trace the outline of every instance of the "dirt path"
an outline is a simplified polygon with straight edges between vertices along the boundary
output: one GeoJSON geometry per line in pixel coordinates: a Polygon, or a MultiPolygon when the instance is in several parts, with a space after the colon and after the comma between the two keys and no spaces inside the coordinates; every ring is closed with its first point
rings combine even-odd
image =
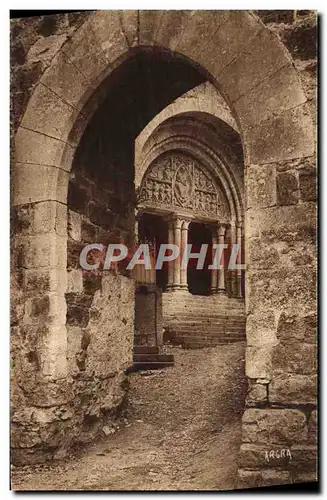
{"type": "Polygon", "coordinates": [[[14,468],[12,474],[12,487],[16,490],[192,490],[227,490],[236,487],[236,460],[240,442],[240,424],[246,388],[244,380],[244,343],[239,343],[193,351],[183,350],[177,347],[168,350],[175,355],[175,366],[158,372],[144,372],[130,375],[129,404],[125,426],[116,433],[87,448],[81,456],[46,466],[14,468]]]}

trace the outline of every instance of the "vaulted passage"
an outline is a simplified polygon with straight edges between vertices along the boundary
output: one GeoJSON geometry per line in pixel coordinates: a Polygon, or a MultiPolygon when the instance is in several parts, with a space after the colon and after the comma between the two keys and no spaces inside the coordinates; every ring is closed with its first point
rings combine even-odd
{"type": "MultiPolygon", "coordinates": [[[[13,89],[15,147],[12,254],[14,300],[12,306],[12,459],[17,465],[61,458],[76,445],[82,446],[106,435],[109,441],[128,404],[128,379],[137,368],[168,368],[161,373],[164,388],[170,388],[164,373],[171,374],[171,385],[184,362],[202,368],[204,352],[219,364],[229,350],[235,354],[235,367],[243,381],[243,341],[247,335],[245,366],[248,388],[242,420],[242,437],[238,434],[241,457],[238,475],[244,485],[299,481],[315,477],[316,455],[316,250],[315,243],[316,177],[314,132],[315,110],[315,62],[298,41],[304,29],[311,41],[313,16],[275,14],[273,27],[262,12],[267,27],[253,11],[96,11],[55,17],[49,23],[42,17],[15,26],[13,89]],[[176,246],[180,255],[159,269],[130,268],[131,254],[139,244],[149,244],[151,263],[156,262],[162,242],[176,246]],[[126,244],[130,252],[107,272],[102,269],[108,244],[126,244]],[[293,461],[266,463],[262,450],[275,447],[287,445],[293,461]],[[182,257],[187,249],[199,253],[199,246],[207,246],[202,269],[194,268],[195,257],[184,267],[182,257]],[[88,244],[96,244],[88,254],[90,270],[81,267],[79,254],[88,244]],[[215,245],[224,248],[216,263],[215,245]],[[247,272],[242,266],[246,255],[247,272]]],[[[226,380],[216,377],[223,391],[215,391],[209,370],[206,379],[211,388],[213,412],[208,418],[219,418],[220,394],[227,394],[231,413],[237,406],[238,431],[241,424],[240,400],[233,399],[233,377],[223,362],[222,373],[228,373],[226,380]]],[[[206,429],[220,434],[220,426],[211,423],[206,429]]]]}

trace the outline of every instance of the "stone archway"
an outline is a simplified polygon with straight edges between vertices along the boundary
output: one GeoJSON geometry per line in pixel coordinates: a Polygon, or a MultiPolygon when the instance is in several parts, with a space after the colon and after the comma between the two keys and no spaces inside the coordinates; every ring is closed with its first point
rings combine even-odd
{"type": "MultiPolygon", "coordinates": [[[[45,405],[61,404],[64,400],[58,381],[65,383],[67,364],[66,304],[64,295],[67,287],[66,258],[67,225],[66,209],[68,182],[72,159],[82,133],[103,96],[101,82],[135,51],[164,49],[186,59],[203,70],[228,103],[239,128],[245,155],[246,187],[246,258],[248,263],[247,310],[247,350],[246,371],[251,383],[249,403],[253,408],[245,410],[244,421],[243,467],[256,469],[267,466],[261,449],[275,443],[274,428],[286,427],[281,441],[291,442],[295,453],[301,454],[301,445],[308,423],[304,410],[315,405],[314,375],[304,376],[299,374],[290,357],[294,348],[289,336],[295,335],[295,348],[301,350],[298,332],[312,322],[312,312],[315,308],[314,268],[300,262],[295,271],[286,267],[280,248],[288,245],[287,235],[296,232],[298,245],[311,247],[304,227],[315,226],[315,205],[305,196],[306,166],[315,163],[312,121],[307,110],[306,99],[290,56],[282,43],[261,22],[256,16],[248,12],[217,11],[203,12],[158,11],[98,12],[90,15],[69,41],[63,45],[40,78],[29,101],[16,135],[13,203],[25,218],[33,221],[32,230],[15,234],[15,246],[22,273],[23,290],[40,281],[46,280],[50,289],[44,304],[49,321],[47,331],[34,335],[35,347],[42,376],[45,405]],[[253,423],[272,429],[266,442],[251,431],[253,423]],[[279,363],[282,350],[287,369],[279,363]],[[291,432],[290,425],[295,425],[298,432],[291,432]],[[295,192],[291,205],[288,197],[295,192]]],[[[25,303],[26,314],[38,307],[30,296],[25,303]]],[[[292,247],[290,258],[299,262],[299,252],[292,247]]],[[[37,333],[38,321],[36,317],[28,326],[37,333]]]]}

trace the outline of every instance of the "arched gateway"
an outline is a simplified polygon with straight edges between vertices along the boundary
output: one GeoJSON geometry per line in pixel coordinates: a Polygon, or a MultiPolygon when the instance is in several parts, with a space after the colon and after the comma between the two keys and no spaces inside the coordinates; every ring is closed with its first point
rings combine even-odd
{"type": "MultiPolygon", "coordinates": [[[[130,225],[128,235],[134,232],[133,210],[117,207],[102,211],[98,209],[103,201],[98,190],[91,201],[88,197],[103,183],[99,177],[76,187],[81,175],[85,182],[87,168],[78,155],[96,120],[101,124],[101,110],[110,97],[111,106],[106,119],[122,116],[131,108],[137,118],[130,124],[129,139],[120,135],[119,120],[109,128],[111,135],[103,139],[102,150],[111,149],[103,164],[117,181],[117,186],[107,185],[112,200],[116,188],[132,194],[132,185],[119,171],[133,171],[133,142],[147,123],[168,104],[194,86],[208,80],[221,92],[239,128],[244,154],[245,176],[245,251],[248,268],[246,285],[247,335],[246,373],[249,380],[250,396],[243,420],[244,428],[240,476],[255,481],[262,471],[277,466],[265,460],[263,449],[272,449],[283,438],[292,451],[293,464],[280,465],[288,478],[294,464],[308,469],[314,467],[311,444],[305,436],[315,404],[314,374],[300,375],[291,363],[281,364],[281,356],[288,358],[296,350],[301,350],[303,328],[312,331],[315,306],[314,268],[298,261],[296,272],[285,265],[284,247],[289,245],[288,235],[296,233],[299,243],[312,252],[305,228],[315,226],[315,205],[306,190],[305,177],[315,164],[313,127],[305,96],[292,60],[284,45],[254,14],[244,11],[100,11],[90,14],[70,38],[63,40],[37,81],[22,115],[16,132],[13,204],[19,221],[13,243],[21,301],[21,322],[13,330],[13,344],[21,347],[15,354],[12,455],[16,461],[36,460],[67,446],[79,440],[77,429],[85,429],[85,441],[96,434],[96,422],[110,406],[114,388],[120,386],[123,370],[130,359],[133,336],[134,285],[125,273],[102,281],[102,293],[83,278],[74,266],[67,268],[67,261],[81,243],[91,237],[85,233],[96,225],[98,238],[101,229],[115,227],[116,216],[130,225]],[[121,331],[125,341],[113,343],[112,349],[118,349],[111,375],[105,372],[107,360],[100,337],[92,334],[93,329],[99,331],[97,300],[111,299],[109,314],[116,309],[120,319],[115,331],[121,331]],[[146,108],[135,104],[141,100],[133,94],[133,60],[140,71],[149,67],[164,68],[157,81],[158,99],[146,108]],[[159,84],[163,74],[169,79],[169,68],[174,64],[184,85],[159,84]],[[82,415],[84,395],[92,390],[93,384],[100,389],[82,415]],[[78,368],[70,369],[70,350],[76,345],[78,368]],[[76,325],[70,313],[73,309],[87,312],[76,325]],[[296,187],[291,189],[288,180],[294,176],[296,187]],[[289,204],[288,191],[292,192],[294,203],[289,204]],[[118,88],[116,75],[125,87],[118,88]],[[108,396],[104,405],[102,390],[108,396]],[[84,319],[91,330],[84,330],[84,319]]],[[[142,190],[147,207],[154,207],[157,199],[171,199],[176,220],[213,221],[213,211],[225,229],[238,228],[243,216],[237,182],[228,190],[222,176],[215,175],[215,161],[205,148],[201,147],[201,158],[180,147],[181,137],[169,153],[163,153],[149,163],[142,190]],[[155,168],[168,161],[172,174],[171,180],[159,180],[155,168]]],[[[174,239],[186,238],[187,230],[184,222],[174,226],[174,239]]],[[[185,285],[185,276],[177,274],[169,284],[185,285]]]]}

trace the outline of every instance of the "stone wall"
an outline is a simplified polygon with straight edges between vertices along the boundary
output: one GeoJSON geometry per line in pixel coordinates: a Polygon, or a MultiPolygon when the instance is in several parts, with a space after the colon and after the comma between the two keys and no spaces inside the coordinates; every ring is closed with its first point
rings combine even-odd
{"type": "MultiPolygon", "coordinates": [[[[248,294],[247,307],[247,348],[246,371],[249,381],[249,387],[243,419],[243,430],[239,464],[240,484],[245,487],[270,485],[294,482],[315,481],[317,477],[317,356],[316,274],[317,268],[316,225],[316,183],[317,173],[315,157],[300,156],[297,160],[246,168],[248,221],[246,238],[251,261],[247,276],[251,275],[252,286],[248,294]],[[251,222],[258,213],[260,222],[254,226],[251,222]],[[257,307],[261,301],[262,311],[257,307]]],[[[316,14],[311,11],[257,11],[267,25],[285,44],[292,55],[307,98],[307,112],[316,124],[316,112],[317,25],[316,14]]]]}
{"type": "MultiPolygon", "coordinates": [[[[108,143],[96,122],[93,128],[89,127],[77,150],[69,176],[68,193],[59,203],[54,200],[22,204],[12,209],[12,313],[11,318],[12,390],[12,460],[16,463],[36,462],[48,458],[63,456],[71,445],[89,441],[102,434],[102,429],[112,425],[124,403],[127,381],[123,372],[132,362],[134,322],[134,281],[121,265],[119,269],[101,274],[83,272],[79,264],[79,253],[87,243],[101,242],[105,245],[122,241],[129,243],[133,240],[134,224],[133,169],[130,162],[122,163],[126,168],[117,168],[105,147],[108,143]],[[54,358],[59,348],[62,352],[62,363],[58,367],[59,377],[44,377],[44,359],[49,351],[54,358]],[[47,253],[50,242],[55,242],[56,250],[51,258],[47,253]],[[31,237],[38,250],[29,255],[31,237]]],[[[12,21],[12,63],[11,122],[13,135],[22,117],[29,98],[40,77],[62,46],[86,19],[89,13],[19,19],[12,21]]],[[[39,175],[35,189],[42,189],[43,181],[39,175]]],[[[69,174],[61,171],[63,179],[69,174]]]]}
{"type": "MultiPolygon", "coordinates": [[[[66,294],[67,288],[67,190],[71,161],[62,159],[64,150],[71,154],[91,113],[90,109],[84,109],[85,100],[110,74],[119,57],[138,47],[148,46],[143,68],[157,67],[161,64],[148,47],[163,47],[168,54],[177,53],[204,69],[229,104],[241,132],[245,165],[247,287],[246,294],[248,346],[246,368],[250,383],[250,392],[245,413],[240,475],[246,484],[296,481],[313,477],[316,452],[314,443],[315,401],[312,331],[316,309],[315,183],[316,173],[314,144],[316,51],[315,46],[315,13],[260,13],[265,25],[252,12],[240,11],[193,12],[167,11],[134,11],[121,14],[99,11],[76,18],[79,28],[66,16],[54,20],[41,19],[14,22],[12,85],[13,132],[17,127],[13,192],[13,268],[18,271],[13,275],[12,318],[13,381],[12,385],[13,457],[24,461],[51,458],[73,432],[75,420],[72,416],[73,386],[67,372],[66,294]],[[289,450],[298,468],[284,462],[285,456],[278,452],[277,462],[266,461],[266,453],[278,447],[289,450]],[[291,430],[283,424],[286,418],[292,423],[291,430]]],[[[126,95],[131,97],[123,110],[143,119],[139,124],[132,123],[128,156],[131,160],[132,140],[157,113],[178,97],[203,81],[194,77],[178,78],[180,61],[171,57],[157,73],[159,104],[150,103],[145,113],[132,92],[134,69],[139,67],[139,61],[120,76],[126,84],[126,95]],[[165,83],[166,68],[173,68],[168,83],[184,81],[179,88],[165,83]]],[[[149,94],[145,70],[140,79],[143,96],[149,94]]],[[[86,223],[102,228],[84,212],[86,223]]],[[[88,339],[81,336],[81,347],[85,352],[88,339]]],[[[124,151],[124,145],[112,139],[117,148],[124,151]]],[[[181,74],[191,75],[186,63],[181,74]]],[[[116,158],[118,171],[124,158],[116,158]]],[[[96,287],[90,306],[99,291],[96,287]]],[[[121,117],[122,107],[115,110],[121,117]]]]}

